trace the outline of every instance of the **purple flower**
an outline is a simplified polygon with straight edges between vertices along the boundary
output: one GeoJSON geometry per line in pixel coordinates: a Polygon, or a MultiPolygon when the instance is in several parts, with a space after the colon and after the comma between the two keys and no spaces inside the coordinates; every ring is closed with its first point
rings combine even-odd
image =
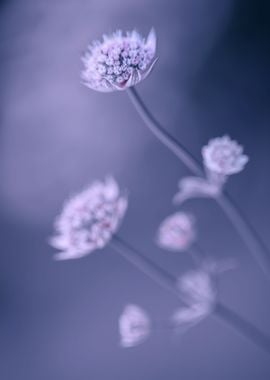
{"type": "Polygon", "coordinates": [[[97,181],[93,183],[84,190],[66,202],[61,213],[57,218],[55,224],[56,235],[50,239],[50,244],[61,252],[56,255],[56,259],[60,260],[78,258],[84,256],[97,249],[103,248],[111,239],[113,235],[117,230],[124,215],[127,207],[127,200],[126,196],[121,194],[117,183],[112,177],[108,177],[104,182],[97,181]]]}
{"type": "Polygon", "coordinates": [[[124,36],[120,30],[110,36],[104,36],[102,42],[97,41],[88,47],[87,51],[83,57],[84,69],[81,76],[84,84],[88,87],[95,90],[103,92],[110,92],[116,90],[124,90],[129,87],[135,85],[145,78],[151,71],[156,61],[156,37],[155,32],[152,28],[146,40],[136,31],[128,32],[124,36]]]}
{"type": "Polygon", "coordinates": [[[225,176],[237,173],[243,170],[245,166],[249,159],[246,155],[243,154],[243,147],[239,145],[236,141],[231,140],[228,136],[221,137],[210,140],[208,144],[202,148],[202,153],[205,167],[211,172],[225,176]]]}
{"type": "Polygon", "coordinates": [[[125,308],[119,319],[119,329],[121,340],[120,342],[122,347],[126,348],[135,346],[141,343],[149,336],[150,332],[150,320],[147,314],[143,309],[138,306],[133,304],[128,304],[125,308]]]}
{"type": "Polygon", "coordinates": [[[191,244],[195,240],[194,218],[189,214],[182,212],[177,212],[172,215],[168,216],[161,224],[158,231],[157,238],[157,242],[159,246],[168,250],[173,251],[185,251],[191,244]]]}

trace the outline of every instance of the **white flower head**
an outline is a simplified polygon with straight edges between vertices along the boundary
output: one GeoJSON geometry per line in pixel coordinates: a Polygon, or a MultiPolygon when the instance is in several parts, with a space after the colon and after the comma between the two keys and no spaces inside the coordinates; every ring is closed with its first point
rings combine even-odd
{"type": "Polygon", "coordinates": [[[141,343],[149,336],[150,332],[151,323],[147,313],[143,309],[138,306],[133,304],[128,304],[124,309],[119,319],[119,326],[120,338],[121,338],[120,342],[122,347],[126,348],[135,346],[141,343]]]}
{"type": "Polygon", "coordinates": [[[202,148],[202,154],[205,167],[211,172],[225,176],[237,173],[243,170],[245,166],[249,159],[246,155],[243,154],[243,147],[229,137],[224,135],[223,137],[211,139],[208,144],[202,148]]]}
{"type": "Polygon", "coordinates": [[[195,240],[195,236],[194,219],[191,215],[183,212],[177,212],[167,217],[161,224],[158,230],[157,238],[157,242],[159,246],[165,249],[172,251],[185,251],[191,244],[195,240]]]}
{"type": "Polygon", "coordinates": [[[110,92],[116,90],[124,90],[129,87],[135,85],[145,78],[151,71],[156,61],[156,34],[152,28],[146,40],[136,31],[128,32],[124,35],[120,30],[109,36],[104,36],[102,42],[98,41],[89,46],[87,51],[82,59],[84,65],[84,69],[81,76],[84,84],[88,87],[95,90],[103,92],[110,92]]]}
{"type": "Polygon", "coordinates": [[[127,208],[127,197],[121,193],[118,185],[112,177],[107,177],[104,182],[98,181],[93,183],[84,190],[66,202],[61,213],[57,218],[55,222],[56,235],[50,239],[50,244],[55,248],[61,250],[55,257],[60,260],[78,258],[86,255],[94,250],[103,248],[110,240],[118,228],[127,208]]]}

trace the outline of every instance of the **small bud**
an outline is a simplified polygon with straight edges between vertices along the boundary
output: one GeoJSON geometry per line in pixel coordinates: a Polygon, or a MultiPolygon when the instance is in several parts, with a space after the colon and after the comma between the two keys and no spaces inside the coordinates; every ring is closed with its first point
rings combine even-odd
{"type": "Polygon", "coordinates": [[[186,213],[182,212],[178,212],[166,218],[161,224],[158,231],[157,242],[160,247],[172,251],[183,251],[187,250],[195,238],[194,222],[194,218],[190,215],[186,213]]]}
{"type": "Polygon", "coordinates": [[[143,309],[136,305],[130,304],[125,307],[124,310],[119,319],[119,329],[121,340],[120,342],[122,347],[126,348],[135,346],[141,343],[149,336],[150,332],[150,320],[147,314],[143,309]]]}
{"type": "Polygon", "coordinates": [[[210,140],[208,144],[202,148],[202,154],[204,162],[205,167],[211,172],[225,176],[237,173],[243,170],[245,166],[249,159],[246,155],[243,154],[243,147],[236,142],[232,140],[227,136],[223,136],[223,137],[210,140]]]}

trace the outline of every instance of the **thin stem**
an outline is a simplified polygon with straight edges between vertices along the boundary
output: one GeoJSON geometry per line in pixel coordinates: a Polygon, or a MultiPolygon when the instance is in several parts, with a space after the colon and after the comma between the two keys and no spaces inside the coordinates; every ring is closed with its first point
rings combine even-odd
{"type": "Polygon", "coordinates": [[[250,223],[248,219],[244,216],[242,212],[239,208],[227,193],[225,193],[216,198],[216,200],[219,205],[222,209],[235,228],[235,229],[241,237],[264,273],[269,276],[270,274],[270,268],[269,253],[268,249],[254,228],[250,223]]]}
{"type": "MultiPolygon", "coordinates": [[[[217,202],[229,219],[243,241],[264,273],[270,276],[270,265],[269,250],[262,241],[261,239],[242,211],[238,208],[227,193],[224,193],[220,196],[215,198],[217,202]]],[[[158,139],[162,143],[180,159],[186,167],[190,169],[195,175],[203,176],[204,172],[198,160],[176,139],[167,132],[164,128],[154,117],[144,103],[137,92],[134,87],[130,87],[127,91],[131,101],[138,113],[148,128],[158,139]]]]}
{"type": "Polygon", "coordinates": [[[171,292],[172,290],[175,295],[179,297],[179,293],[175,287],[175,278],[165,271],[155,263],[132,247],[132,246],[119,237],[120,236],[115,235],[111,243],[111,246],[128,261],[148,277],[159,285],[163,288],[171,292]]]}
{"type": "Polygon", "coordinates": [[[215,308],[214,315],[227,324],[234,328],[234,330],[239,332],[243,337],[247,338],[255,343],[265,351],[270,353],[270,337],[262,332],[255,326],[251,323],[240,316],[234,311],[221,303],[217,303],[215,308]]]}
{"type": "MultiPolygon", "coordinates": [[[[124,258],[148,277],[162,287],[169,291],[187,306],[189,306],[186,300],[181,295],[176,286],[176,279],[170,274],[125,241],[118,236],[116,235],[111,243],[112,247],[124,258]]],[[[270,354],[270,338],[262,332],[254,325],[237,314],[237,313],[221,303],[217,303],[213,311],[213,316],[225,323],[246,338],[265,351],[270,354]]]]}
{"type": "Polygon", "coordinates": [[[193,244],[188,250],[193,260],[196,265],[201,266],[206,259],[207,258],[204,253],[200,246],[195,242],[193,242],[193,244]]]}
{"type": "Polygon", "coordinates": [[[134,87],[127,88],[127,92],[131,101],[138,113],[149,129],[157,138],[164,145],[178,157],[191,171],[197,175],[202,176],[205,174],[198,164],[196,160],[180,142],[168,133],[165,129],[154,117],[150,112],[142,100],[137,92],[134,87]]]}

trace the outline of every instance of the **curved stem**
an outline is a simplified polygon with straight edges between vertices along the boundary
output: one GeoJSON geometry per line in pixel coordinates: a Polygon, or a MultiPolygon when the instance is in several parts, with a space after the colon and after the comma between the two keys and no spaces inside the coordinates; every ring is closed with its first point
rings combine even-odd
{"type": "Polygon", "coordinates": [[[191,171],[197,175],[202,176],[205,174],[198,164],[196,160],[180,142],[168,133],[160,123],[153,116],[145,105],[137,92],[134,87],[131,87],[126,90],[132,103],[140,116],[147,126],[152,133],[156,136],[158,140],[177,156],[191,171]]]}
{"type": "MultiPolygon", "coordinates": [[[[255,230],[244,215],[234,203],[227,193],[225,193],[215,199],[229,219],[243,241],[264,273],[270,276],[270,262],[269,251],[255,230]]],[[[167,132],[161,124],[155,119],[142,100],[133,86],[127,90],[130,99],[135,108],[148,128],[158,139],[162,143],[180,159],[186,167],[190,169],[195,175],[203,176],[204,172],[200,164],[196,159],[183,145],[167,132]]]]}
{"type": "MultiPolygon", "coordinates": [[[[163,288],[169,291],[186,305],[189,306],[186,301],[181,295],[176,286],[176,278],[166,271],[118,236],[114,236],[113,240],[111,243],[112,247],[123,257],[140,271],[163,288]]],[[[270,354],[270,338],[262,332],[254,325],[237,314],[237,313],[221,303],[217,303],[213,311],[213,316],[225,323],[250,341],[254,344],[270,354]]]]}

